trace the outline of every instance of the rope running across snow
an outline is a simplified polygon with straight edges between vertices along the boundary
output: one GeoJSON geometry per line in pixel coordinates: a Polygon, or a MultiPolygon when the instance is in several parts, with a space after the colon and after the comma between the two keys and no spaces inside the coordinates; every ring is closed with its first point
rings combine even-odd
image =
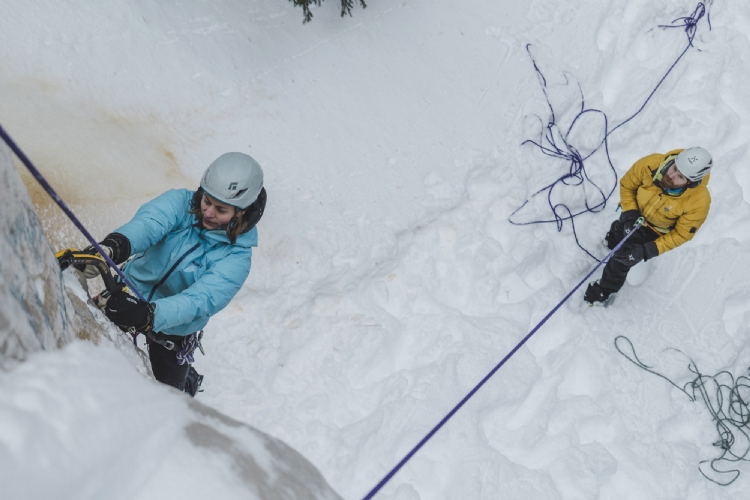
{"type": "Polygon", "coordinates": [[[635,223],[633,230],[629,232],[617,246],[582,279],[522,340],[464,397],[401,461],[362,499],[365,500],[371,500],[375,495],[411,458],[439,429],[445,425],[456,412],[491,378],[564,304],[594,273],[611,256],[620,249],[630,236],[636,232],[643,222],[642,218],[635,223]]]}

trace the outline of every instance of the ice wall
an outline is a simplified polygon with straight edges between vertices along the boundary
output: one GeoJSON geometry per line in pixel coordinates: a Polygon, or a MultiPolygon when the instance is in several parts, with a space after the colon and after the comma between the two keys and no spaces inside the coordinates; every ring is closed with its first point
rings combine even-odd
{"type": "Polygon", "coordinates": [[[319,500],[340,500],[314,465],[283,442],[220,413],[165,386],[148,380],[143,364],[145,356],[92,305],[72,269],[62,274],[8,149],[0,145],[0,346],[0,473],[4,498],[154,498],[167,491],[179,498],[235,498],[266,500],[301,498],[319,500]]]}
{"type": "Polygon", "coordinates": [[[61,274],[52,250],[44,235],[28,194],[14,166],[10,151],[4,145],[0,147],[0,237],[0,318],[0,366],[11,360],[24,360],[30,352],[58,348],[73,338],[67,321],[61,274]]]}

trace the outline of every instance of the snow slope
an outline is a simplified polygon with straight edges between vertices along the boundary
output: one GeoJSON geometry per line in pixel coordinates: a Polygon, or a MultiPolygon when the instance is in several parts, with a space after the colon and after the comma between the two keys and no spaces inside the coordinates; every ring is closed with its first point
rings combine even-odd
{"type": "MultiPolygon", "coordinates": [[[[283,0],[231,0],[208,3],[78,2],[6,2],[0,9],[0,50],[7,63],[0,81],[2,121],[100,236],[130,216],[142,201],[171,186],[194,186],[206,165],[225,150],[249,152],[265,167],[269,200],[249,281],[230,306],[211,321],[206,333],[207,356],[195,364],[207,380],[200,401],[287,442],[315,464],[344,498],[362,498],[595,264],[575,244],[569,224],[558,234],[554,225],[514,226],[507,219],[533,193],[569,169],[522,142],[539,134],[537,115],[547,121],[549,110],[525,45],[546,77],[549,99],[563,130],[580,107],[579,83],[588,107],[602,109],[614,125],[634,114],[688,43],[684,30],[658,28],[694,11],[696,3],[675,0],[584,2],[537,0],[527,3],[478,0],[469,3],[384,0],[341,20],[331,0],[303,27],[300,12],[283,0]]],[[[665,355],[663,348],[679,348],[709,374],[726,369],[739,376],[749,367],[748,336],[750,185],[747,162],[750,6],[716,1],[710,6],[711,26],[699,24],[694,44],[639,116],[609,136],[609,152],[618,175],[644,154],[698,144],[712,151],[717,167],[709,185],[714,199],[708,221],[691,243],[658,258],[646,283],[625,287],[609,310],[582,308],[580,291],[382,490],[382,498],[614,498],[705,499],[742,498],[748,466],[735,484],[722,488],[701,477],[697,463],[718,456],[710,414],[664,381],[635,367],[615,350],[614,338],[627,335],[640,356],[683,383],[690,378],[686,360],[665,355]]],[[[604,212],[576,219],[581,244],[603,256],[598,243],[616,213],[617,191],[604,212]]],[[[35,195],[49,238],[67,246],[76,238],[35,195]]],[[[592,119],[575,138],[577,147],[594,147],[602,137],[601,123],[592,119]]],[[[599,155],[588,167],[597,173],[607,166],[599,155]]]]}
{"type": "Polygon", "coordinates": [[[3,393],[0,397],[0,414],[3,422],[1,454],[4,498],[104,498],[119,499],[194,498],[257,499],[300,498],[339,499],[309,462],[286,445],[195,401],[146,379],[136,372],[122,354],[109,345],[98,347],[78,340],[57,353],[41,352],[11,373],[2,375],[3,393]]]}

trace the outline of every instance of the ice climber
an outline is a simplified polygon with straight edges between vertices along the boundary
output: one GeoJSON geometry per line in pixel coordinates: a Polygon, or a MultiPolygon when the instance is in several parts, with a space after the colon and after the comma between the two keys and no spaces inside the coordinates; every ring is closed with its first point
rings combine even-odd
{"type": "MultiPolygon", "coordinates": [[[[99,296],[99,305],[110,320],[123,330],[145,333],[152,369],[156,380],[194,395],[202,379],[191,366],[194,351],[200,344],[200,336],[210,317],[225,307],[239,290],[248,276],[251,264],[252,247],[257,246],[257,223],[265,210],[266,198],[261,167],[253,158],[245,154],[233,152],[222,155],[207,168],[197,190],[173,189],[142,205],[131,221],[107,236],[100,244],[117,265],[127,262],[123,267],[125,275],[149,302],[145,302],[123,291],[99,296]]],[[[97,273],[87,267],[84,272],[97,273]]]]}
{"type": "Polygon", "coordinates": [[[641,216],[645,221],[617,252],[610,259],[604,268],[601,280],[589,283],[583,299],[590,304],[609,305],[623,285],[630,269],[640,262],[654,258],[690,240],[700,228],[708,215],[711,199],[707,186],[712,166],[712,157],[704,148],[695,147],[683,150],[675,150],[665,154],[652,154],[637,161],[620,180],[620,191],[622,212],[618,220],[614,221],[606,237],[606,243],[611,251],[630,231],[641,216]]]}

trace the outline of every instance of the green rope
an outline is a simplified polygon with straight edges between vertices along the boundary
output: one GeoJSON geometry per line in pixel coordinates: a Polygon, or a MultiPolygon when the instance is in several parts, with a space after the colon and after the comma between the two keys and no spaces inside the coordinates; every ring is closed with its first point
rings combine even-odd
{"type": "Polygon", "coordinates": [[[650,366],[642,362],[638,357],[631,341],[626,336],[617,336],[614,341],[615,347],[620,354],[640,368],[665,380],[686,395],[691,402],[702,400],[714,421],[719,439],[712,444],[721,450],[720,455],[713,459],[699,462],[699,470],[706,479],[722,486],[729,486],[740,476],[740,469],[733,468],[740,462],[750,462],[750,383],[750,378],[747,374],[735,378],[729,371],[722,371],[712,376],[701,373],[694,361],[680,350],[672,348],[667,349],[683,355],[688,362],[688,370],[696,376],[681,387],[664,375],[659,373],[650,366]],[[704,470],[708,466],[717,476],[727,478],[718,480],[710,477],[704,470]],[[620,344],[627,343],[630,353],[626,354],[620,344]]]}

